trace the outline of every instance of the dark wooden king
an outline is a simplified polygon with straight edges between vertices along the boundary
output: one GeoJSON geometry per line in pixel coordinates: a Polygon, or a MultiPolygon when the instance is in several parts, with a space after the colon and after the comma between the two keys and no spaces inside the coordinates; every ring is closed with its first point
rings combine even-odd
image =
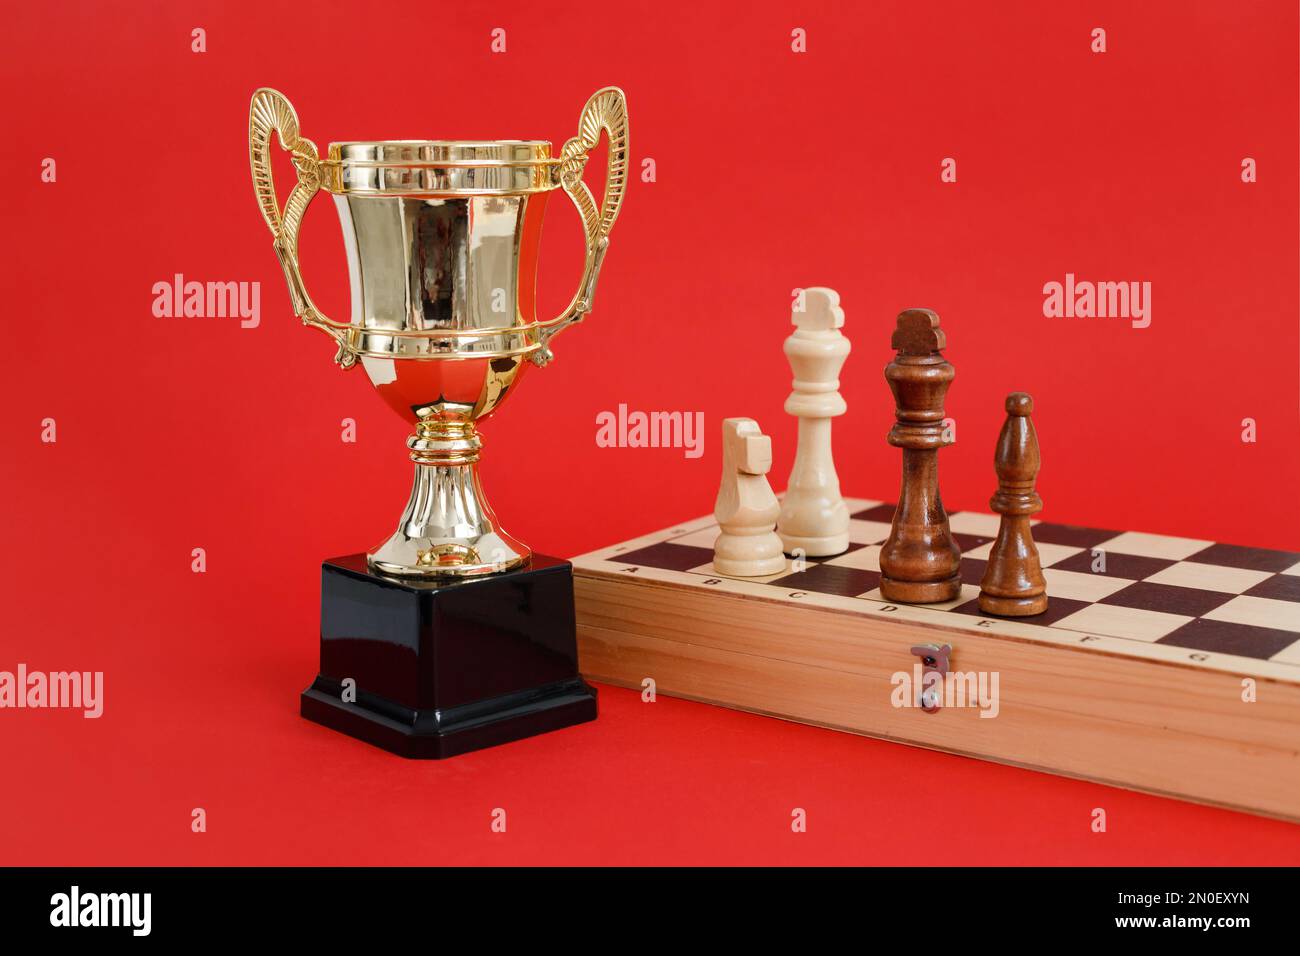
{"type": "Polygon", "coordinates": [[[902,484],[900,498],[888,539],[882,547],[879,560],[881,571],[880,589],[885,599],[905,603],[935,603],[955,600],[960,594],[960,551],[953,540],[938,488],[937,450],[947,444],[944,433],[944,398],[955,373],[953,367],[941,354],[947,343],[936,313],[925,308],[900,312],[890,345],[898,352],[884,373],[896,401],[896,422],[888,436],[889,443],[902,449],[902,484]]]}

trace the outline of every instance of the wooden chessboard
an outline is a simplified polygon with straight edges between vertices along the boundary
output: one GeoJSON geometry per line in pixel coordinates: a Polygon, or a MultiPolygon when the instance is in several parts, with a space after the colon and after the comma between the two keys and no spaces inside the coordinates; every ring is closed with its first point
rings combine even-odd
{"type": "Polygon", "coordinates": [[[1037,522],[1033,528],[1051,598],[1048,612],[1031,620],[983,616],[975,601],[998,518],[975,512],[953,513],[949,523],[962,553],[962,595],[955,602],[925,606],[892,605],[880,595],[878,556],[892,521],[893,505],[851,499],[850,550],[834,558],[812,559],[767,578],[730,578],[715,574],[711,562],[717,524],[708,516],[574,558],[581,671],[592,679],[637,688],[651,678],[658,693],[1300,821],[1300,554],[1249,548],[1195,539],[1037,522]],[[952,671],[987,678],[985,698],[956,695],[935,714],[899,704],[908,694],[901,674],[916,675],[912,646],[950,643],[952,671]]]}

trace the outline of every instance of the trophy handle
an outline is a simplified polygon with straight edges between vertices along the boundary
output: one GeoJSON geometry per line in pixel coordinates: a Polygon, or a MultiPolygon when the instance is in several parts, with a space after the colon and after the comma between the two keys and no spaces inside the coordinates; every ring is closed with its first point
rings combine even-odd
{"type": "Polygon", "coordinates": [[[541,367],[552,358],[548,340],[568,326],[581,320],[591,309],[597,281],[609,241],[609,235],[620,211],[626,186],[629,136],[625,95],[618,87],[605,87],[591,96],[581,113],[578,134],[565,143],[560,156],[560,183],[581,214],[585,236],[586,258],[578,290],[562,314],[555,319],[541,324],[541,348],[532,354],[533,361],[541,367]],[[602,129],[608,140],[607,173],[602,202],[598,208],[582,177],[589,151],[597,145],[602,129]]]}
{"type": "Polygon", "coordinates": [[[294,108],[282,94],[270,88],[260,88],[251,99],[249,125],[250,158],[253,183],[262,214],[274,237],[274,247],[283,269],[295,313],[304,323],[330,335],[339,346],[334,360],[345,369],[355,364],[358,355],[349,342],[351,326],[333,322],[317,309],[306,290],[298,258],[299,232],[306,209],[320,188],[321,176],[317,147],[312,141],[300,136],[299,122],[294,108]],[[298,180],[290,192],[282,214],[278,204],[271,162],[271,135],[274,130],[282,148],[291,153],[298,180]]]}

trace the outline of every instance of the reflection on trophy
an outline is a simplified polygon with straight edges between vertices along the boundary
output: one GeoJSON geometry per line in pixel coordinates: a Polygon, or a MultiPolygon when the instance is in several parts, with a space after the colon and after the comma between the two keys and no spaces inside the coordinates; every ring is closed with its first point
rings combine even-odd
{"type": "Polygon", "coordinates": [[[393,409],[416,423],[407,445],[417,468],[413,490],[397,531],[367,557],[372,568],[396,576],[473,575],[508,569],[527,562],[529,549],[503,531],[483,496],[476,465],[481,444],[475,422],[491,415],[517,386],[527,368],[550,360],[550,339],[588,313],[610,233],[619,212],[626,180],[628,138],[624,95],[609,87],[593,95],[582,112],[578,132],[554,158],[548,141],[447,142],[334,142],[322,161],[312,141],[302,137],[293,107],[279,92],[263,88],[253,96],[250,118],[250,150],[256,195],[273,234],[297,316],[337,340],[337,363],[348,369],[359,361],[378,392],[393,409]],[[335,196],[351,273],[352,323],[333,322],[316,308],[305,288],[298,261],[298,235],[304,211],[321,187],[335,196]],[[586,238],[586,259],[579,289],[561,316],[547,322],[536,319],[535,286],[542,222],[550,192],[561,186],[581,212],[586,238]],[[272,130],[291,154],[299,178],[281,214],[269,163],[272,130]],[[603,129],[609,137],[607,183],[599,208],[581,178],[587,157],[603,129]]]}
{"type": "MultiPolygon", "coordinates": [[[[483,495],[477,468],[481,445],[476,426],[516,390],[526,370],[551,360],[550,339],[589,312],[599,273],[623,197],[628,161],[628,131],[624,93],[610,86],[592,95],[581,113],[577,134],[553,157],[550,142],[536,140],[335,142],[321,159],[314,142],[302,136],[295,111],[283,94],[264,88],[253,95],[250,111],[250,154],[256,197],[272,234],[296,315],[336,340],[336,362],[345,370],[359,363],[382,398],[416,426],[407,443],[416,470],[412,492],[396,532],[370,553],[325,563],[321,678],[303,695],[303,714],[411,756],[447,756],[449,729],[415,726],[430,707],[443,725],[464,694],[438,697],[385,693],[381,671],[401,683],[400,667],[377,667],[368,686],[356,673],[329,673],[328,658],[341,665],[338,642],[353,642],[346,664],[355,672],[380,643],[404,640],[408,635],[360,635],[355,612],[333,614],[332,572],[369,580],[374,595],[409,594],[424,625],[471,592],[451,586],[500,581],[497,606],[486,600],[484,614],[508,617],[504,596],[568,563],[536,555],[502,529],[483,495]],[[352,318],[348,323],[330,320],[317,308],[307,291],[298,261],[299,232],[307,206],[321,188],[332,194],[340,217],[351,277],[352,318]],[[536,314],[536,273],[545,203],[558,186],[572,199],[583,221],[586,257],[578,290],[559,317],[540,321],[536,314]],[[440,747],[412,747],[364,733],[337,714],[308,713],[310,696],[333,698],[333,685],[350,677],[356,682],[359,703],[343,715],[357,718],[371,694],[370,711],[383,714],[397,702],[412,712],[397,716],[407,735],[445,739],[440,747]],[[598,206],[582,178],[589,152],[603,133],[609,141],[604,197],[598,206]],[[290,154],[298,178],[281,210],[272,174],[272,132],[290,154]],[[331,626],[348,618],[347,634],[332,634],[331,626]]],[[[436,641],[484,645],[483,628],[536,645],[540,640],[529,628],[553,626],[522,619],[470,621],[476,637],[453,636],[445,626],[436,641]]],[[[459,660],[457,667],[519,671],[529,666],[484,654],[482,661],[459,660]]],[[[500,691],[507,685],[477,680],[471,693],[500,691]]],[[[576,676],[576,662],[568,675],[585,689],[594,718],[594,693],[576,676]]],[[[428,679],[444,687],[447,663],[428,679]]],[[[548,648],[576,661],[576,650],[548,648]]],[[[414,671],[435,666],[421,659],[414,671]]],[[[543,644],[565,640],[552,634],[543,644]]]]}

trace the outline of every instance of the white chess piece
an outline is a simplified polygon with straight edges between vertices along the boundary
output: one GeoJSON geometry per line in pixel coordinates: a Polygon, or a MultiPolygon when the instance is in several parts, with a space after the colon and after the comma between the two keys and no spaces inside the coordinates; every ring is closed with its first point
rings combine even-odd
{"type": "Polygon", "coordinates": [[[845,321],[837,292],[828,288],[814,287],[803,290],[803,311],[796,306],[791,315],[796,329],[785,341],[784,350],[794,374],[793,389],[784,406],[786,412],[799,418],[797,453],[776,526],[786,553],[802,552],[811,557],[836,555],[848,549],[849,514],[841,495],[832,455],[831,418],[844,414],[847,406],[839,391],[838,375],[850,351],[850,341],[839,331],[845,321]]]}
{"type": "Polygon", "coordinates": [[[714,513],[721,530],[714,546],[714,569],[719,575],[753,577],[777,574],[786,569],[781,540],[773,530],[780,505],[765,476],[772,466],[771,439],[762,434],[756,422],[746,418],[730,418],[723,421],[723,461],[722,478],[714,513]]]}

